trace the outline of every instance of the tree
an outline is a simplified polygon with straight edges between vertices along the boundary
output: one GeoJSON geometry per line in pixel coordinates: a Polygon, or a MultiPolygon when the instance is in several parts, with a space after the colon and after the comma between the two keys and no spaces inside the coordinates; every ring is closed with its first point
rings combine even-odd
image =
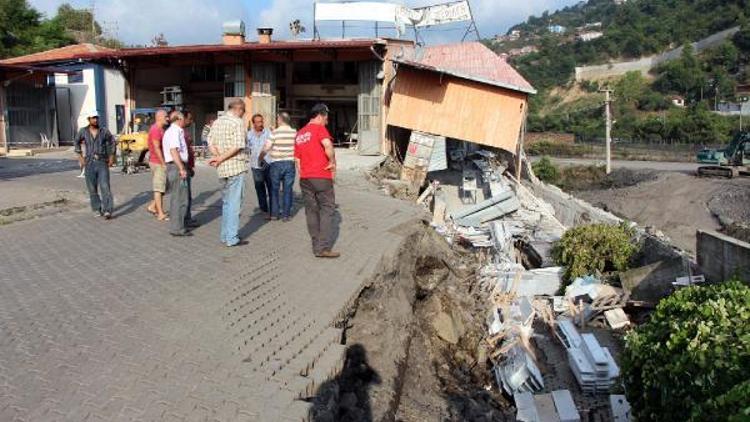
{"type": "Polygon", "coordinates": [[[661,301],[649,321],[628,334],[622,358],[623,377],[629,401],[637,421],[746,421],[750,415],[750,382],[747,371],[750,366],[750,288],[737,280],[711,286],[686,288],[661,301]]]}
{"type": "Polygon", "coordinates": [[[155,36],[151,39],[150,45],[154,47],[161,47],[168,46],[169,44],[164,34],[160,33],[155,36]]]}
{"type": "Polygon", "coordinates": [[[72,39],[65,34],[64,28],[55,22],[43,20],[41,14],[35,9],[30,6],[26,0],[0,0],[0,58],[14,57],[63,46],[72,43],[72,39]]]}

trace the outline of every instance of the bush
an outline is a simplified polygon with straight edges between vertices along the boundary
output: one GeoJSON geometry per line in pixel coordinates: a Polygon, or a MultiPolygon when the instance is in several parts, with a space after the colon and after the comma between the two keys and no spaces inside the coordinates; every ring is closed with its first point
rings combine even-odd
{"type": "Polygon", "coordinates": [[[713,286],[686,288],[661,301],[648,322],[627,335],[622,365],[627,397],[633,409],[635,418],[640,421],[741,421],[750,420],[750,303],[750,288],[737,280],[713,286]]]}
{"type": "Polygon", "coordinates": [[[546,183],[554,184],[558,182],[559,178],[559,173],[558,169],[551,161],[548,156],[544,156],[538,161],[533,164],[532,167],[534,173],[538,178],[546,183]]]}
{"type": "Polygon", "coordinates": [[[625,271],[628,267],[629,261],[636,249],[631,240],[633,231],[624,224],[617,225],[598,224],[576,227],[567,231],[553,249],[553,256],[557,264],[565,267],[565,279],[569,282],[578,277],[589,275],[596,275],[611,271],[625,271]]]}

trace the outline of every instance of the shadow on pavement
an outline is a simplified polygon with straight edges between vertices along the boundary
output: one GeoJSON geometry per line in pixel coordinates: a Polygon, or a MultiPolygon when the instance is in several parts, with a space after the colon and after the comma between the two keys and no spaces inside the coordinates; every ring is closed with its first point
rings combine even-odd
{"type": "Polygon", "coordinates": [[[346,351],[346,357],[343,369],[337,377],[321,385],[312,401],[313,407],[311,420],[317,422],[330,421],[353,422],[371,422],[373,417],[370,399],[370,389],[372,385],[376,385],[382,383],[379,374],[368,364],[367,353],[363,345],[355,344],[348,347],[346,351]]]}
{"type": "Polygon", "coordinates": [[[120,206],[116,206],[113,213],[115,217],[123,217],[128,215],[149,203],[153,199],[153,195],[151,191],[145,191],[147,192],[142,192],[133,197],[128,201],[120,206]]]}
{"type": "Polygon", "coordinates": [[[5,158],[0,160],[0,180],[7,180],[37,175],[74,171],[72,170],[80,171],[79,165],[76,160],[64,159],[21,158],[5,158]]]}

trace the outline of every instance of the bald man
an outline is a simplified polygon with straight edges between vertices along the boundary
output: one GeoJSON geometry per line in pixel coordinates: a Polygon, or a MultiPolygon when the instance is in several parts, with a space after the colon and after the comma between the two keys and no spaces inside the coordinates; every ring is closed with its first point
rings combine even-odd
{"type": "Polygon", "coordinates": [[[165,159],[163,154],[162,143],[167,123],[167,112],[164,110],[157,110],[155,117],[155,123],[151,126],[148,136],[149,158],[149,164],[152,173],[153,193],[153,199],[148,207],[148,211],[155,215],[159,221],[166,221],[167,217],[163,209],[163,196],[166,191],[166,184],[167,180],[165,159]]]}

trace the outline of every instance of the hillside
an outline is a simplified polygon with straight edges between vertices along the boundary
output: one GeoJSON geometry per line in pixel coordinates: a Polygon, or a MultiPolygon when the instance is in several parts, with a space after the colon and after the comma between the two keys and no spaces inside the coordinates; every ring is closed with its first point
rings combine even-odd
{"type": "Polygon", "coordinates": [[[712,112],[719,104],[738,100],[737,86],[748,82],[750,57],[750,27],[745,16],[750,16],[750,3],[735,1],[705,0],[632,0],[619,4],[605,0],[593,0],[551,13],[546,13],[511,28],[506,35],[485,41],[499,53],[510,54],[509,61],[541,92],[532,99],[528,128],[532,131],[558,131],[574,133],[580,139],[597,140],[603,138],[602,97],[597,90],[604,85],[615,89],[615,117],[614,136],[629,140],[647,142],[709,143],[725,142],[739,127],[737,118],[721,116],[712,112]],[[740,32],[716,47],[695,54],[690,46],[686,47],[679,58],[656,67],[647,75],[635,73],[604,81],[575,83],[573,79],[575,66],[604,63],[659,53],[700,39],[733,26],[742,26],[740,32]],[[686,108],[673,104],[674,99],[685,100],[686,108]]]}
{"type": "Polygon", "coordinates": [[[534,45],[540,51],[513,59],[514,64],[530,78],[537,88],[544,88],[568,82],[576,65],[604,63],[613,59],[636,58],[661,52],[688,42],[696,41],[716,32],[735,26],[745,24],[750,13],[750,3],[734,0],[631,0],[619,5],[612,0],[591,0],[556,12],[530,18],[525,22],[512,27],[504,38],[491,43],[497,52],[508,52],[511,48],[527,45],[534,45]],[[587,41],[579,39],[581,34],[602,32],[601,37],[587,41]],[[518,39],[506,36],[518,31],[518,39]],[[550,29],[563,31],[554,34],[550,29]]]}

